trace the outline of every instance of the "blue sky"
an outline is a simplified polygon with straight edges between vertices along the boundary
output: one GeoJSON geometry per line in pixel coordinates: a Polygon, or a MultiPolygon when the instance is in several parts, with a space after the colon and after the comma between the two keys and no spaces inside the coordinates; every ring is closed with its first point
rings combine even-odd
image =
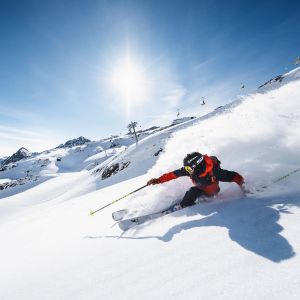
{"type": "Polygon", "coordinates": [[[150,125],[157,125],[175,118],[179,108],[182,116],[205,114],[220,105],[227,103],[242,93],[239,86],[242,81],[246,86],[244,93],[250,92],[265,81],[294,67],[293,62],[300,53],[300,1],[178,1],[174,0],[96,1],[29,1],[0,0],[0,156],[9,155],[23,145],[33,152],[54,147],[68,139],[82,135],[95,140],[125,131],[130,120],[136,121],[144,128],[150,125]],[[128,60],[135,70],[135,78],[129,82],[126,74],[128,60]],[[206,106],[199,105],[202,97],[206,99],[206,106]],[[129,93],[126,87],[128,82],[133,86],[129,93]]]}

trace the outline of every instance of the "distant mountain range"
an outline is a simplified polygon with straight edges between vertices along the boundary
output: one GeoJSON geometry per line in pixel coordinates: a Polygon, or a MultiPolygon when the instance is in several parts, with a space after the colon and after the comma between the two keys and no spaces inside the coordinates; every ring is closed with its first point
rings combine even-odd
{"type": "MultiPolygon", "coordinates": [[[[120,155],[133,144],[135,148],[135,140],[132,134],[128,133],[124,135],[116,135],[96,141],[92,141],[82,136],[69,140],[55,148],[38,153],[32,153],[27,149],[23,147],[10,156],[0,160],[0,192],[0,198],[13,194],[19,190],[10,188],[22,185],[22,190],[26,189],[42,182],[60,173],[87,170],[97,181],[97,178],[106,179],[128,167],[134,158],[129,156],[124,160],[120,155]]],[[[155,161],[163,148],[164,143],[170,133],[177,129],[177,125],[184,124],[191,120],[195,119],[195,117],[185,117],[174,120],[170,125],[161,127],[155,126],[142,130],[136,132],[140,143],[147,137],[158,134],[161,138],[157,142],[153,142],[154,146],[151,146],[151,153],[145,155],[151,155],[155,161]]],[[[143,151],[140,147],[137,151],[143,151]]]]}

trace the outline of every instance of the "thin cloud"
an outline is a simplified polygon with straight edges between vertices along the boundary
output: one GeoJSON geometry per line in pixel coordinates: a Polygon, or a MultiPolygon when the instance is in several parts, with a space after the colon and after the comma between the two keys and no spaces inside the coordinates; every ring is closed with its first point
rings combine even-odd
{"type": "Polygon", "coordinates": [[[10,118],[10,119],[24,121],[31,120],[36,118],[36,115],[28,111],[25,110],[13,109],[3,107],[8,105],[4,104],[3,104],[0,111],[0,117],[2,114],[2,116],[10,118]]]}
{"type": "Polygon", "coordinates": [[[55,136],[55,138],[48,130],[42,130],[39,132],[14,127],[0,126],[0,156],[10,155],[18,150],[19,148],[24,147],[33,152],[38,151],[42,151],[48,148],[52,148],[59,143],[59,137],[55,136]]]}
{"type": "Polygon", "coordinates": [[[27,130],[16,128],[14,128],[6,126],[1,126],[0,124],[0,134],[16,135],[17,134],[27,135],[38,136],[42,137],[43,135],[40,133],[35,132],[33,131],[27,130]]]}
{"type": "Polygon", "coordinates": [[[179,104],[182,100],[185,95],[187,94],[187,90],[182,85],[178,84],[176,85],[174,85],[171,89],[167,91],[167,95],[162,98],[162,100],[166,103],[168,108],[177,108],[179,104]]]}

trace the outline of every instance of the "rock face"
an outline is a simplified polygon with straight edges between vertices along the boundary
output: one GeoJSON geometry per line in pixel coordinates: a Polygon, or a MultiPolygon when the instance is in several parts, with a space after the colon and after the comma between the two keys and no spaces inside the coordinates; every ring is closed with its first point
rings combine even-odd
{"type": "Polygon", "coordinates": [[[69,140],[65,143],[60,145],[57,147],[55,148],[71,148],[71,147],[83,145],[90,142],[92,141],[81,136],[80,137],[75,139],[69,140]]]}
{"type": "Polygon", "coordinates": [[[260,86],[257,88],[260,89],[269,85],[271,85],[277,82],[281,83],[284,79],[285,77],[283,75],[280,75],[276,76],[277,77],[271,79],[260,86]]]}
{"type": "Polygon", "coordinates": [[[300,69],[299,67],[285,74],[279,75],[271,79],[260,86],[258,87],[258,91],[261,92],[269,91],[273,89],[275,89],[291,81],[298,80],[300,79],[300,69]]]}
{"type": "Polygon", "coordinates": [[[30,152],[26,149],[27,148],[22,147],[15,153],[14,154],[3,161],[2,160],[1,166],[8,165],[9,163],[13,163],[18,161],[24,158],[27,158],[31,156],[30,152]]]}
{"type": "Polygon", "coordinates": [[[17,186],[23,185],[29,182],[31,182],[39,180],[39,176],[29,176],[15,180],[11,180],[11,181],[0,184],[0,191],[3,190],[17,186]]]}
{"type": "MultiPolygon", "coordinates": [[[[110,177],[110,176],[114,175],[120,171],[128,167],[130,163],[129,161],[125,162],[122,162],[113,164],[109,166],[107,166],[103,172],[101,177],[102,179],[103,180],[110,177]]],[[[99,170],[100,172],[100,169],[99,170]]]]}

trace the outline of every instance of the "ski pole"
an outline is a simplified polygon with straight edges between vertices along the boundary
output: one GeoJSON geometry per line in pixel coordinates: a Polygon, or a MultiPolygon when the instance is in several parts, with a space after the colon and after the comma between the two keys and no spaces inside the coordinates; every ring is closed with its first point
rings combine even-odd
{"type": "Polygon", "coordinates": [[[300,171],[300,168],[299,168],[297,169],[296,169],[285,175],[273,181],[273,183],[275,183],[282,180],[291,175],[295,173],[300,171]]]}
{"type": "Polygon", "coordinates": [[[148,186],[149,185],[145,185],[141,187],[121,197],[102,207],[94,211],[90,211],[90,215],[92,216],[93,215],[97,212],[115,203],[128,196],[148,186]]]}
{"type": "Polygon", "coordinates": [[[274,180],[270,183],[267,185],[261,187],[263,188],[267,188],[268,186],[278,182],[290,176],[291,175],[300,171],[300,168],[298,168],[294,170],[274,180]]]}

